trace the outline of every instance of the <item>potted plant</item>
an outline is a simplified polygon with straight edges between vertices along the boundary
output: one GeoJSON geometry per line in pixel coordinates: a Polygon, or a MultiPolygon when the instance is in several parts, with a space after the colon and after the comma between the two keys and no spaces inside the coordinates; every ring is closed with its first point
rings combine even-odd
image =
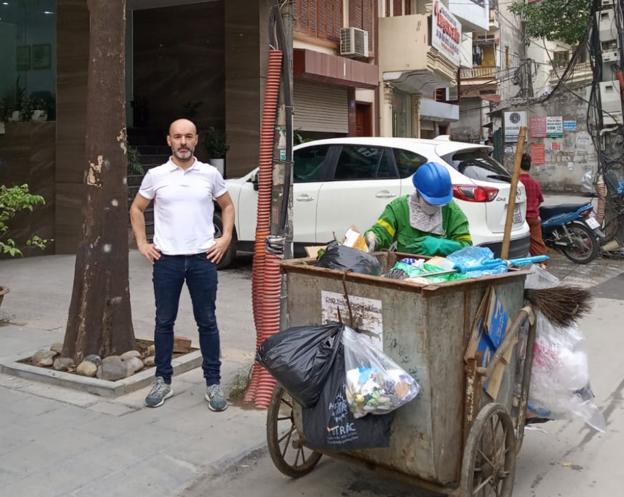
{"type": "MultiPolygon", "coordinates": [[[[8,187],[4,185],[0,185],[0,253],[7,254],[12,257],[24,255],[13,239],[7,237],[9,227],[9,223],[19,211],[32,211],[34,207],[46,203],[42,196],[33,194],[29,192],[28,185],[23,185],[8,187]]],[[[44,249],[50,241],[43,239],[34,234],[26,243],[26,245],[44,249]]],[[[9,289],[0,285],[0,304],[9,289]]]]}
{"type": "Polygon", "coordinates": [[[224,174],[224,168],[225,156],[229,147],[226,143],[225,138],[225,133],[221,130],[217,129],[214,127],[209,127],[204,138],[204,145],[208,155],[210,164],[217,168],[222,175],[224,174]]]}

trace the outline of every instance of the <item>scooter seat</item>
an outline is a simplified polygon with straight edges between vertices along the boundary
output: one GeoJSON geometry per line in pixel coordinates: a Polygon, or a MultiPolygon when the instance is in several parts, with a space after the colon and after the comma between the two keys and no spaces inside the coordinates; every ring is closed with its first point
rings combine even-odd
{"type": "Polygon", "coordinates": [[[540,206],[540,217],[544,220],[548,219],[561,214],[575,212],[580,208],[585,206],[589,204],[587,201],[582,203],[573,203],[561,204],[550,206],[540,206]]]}

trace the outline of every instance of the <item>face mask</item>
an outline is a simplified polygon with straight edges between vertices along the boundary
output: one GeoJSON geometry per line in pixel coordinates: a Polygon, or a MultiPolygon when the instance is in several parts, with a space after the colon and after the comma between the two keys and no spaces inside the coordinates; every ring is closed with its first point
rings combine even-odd
{"type": "Polygon", "coordinates": [[[417,191],[410,196],[409,201],[410,225],[414,228],[428,233],[441,234],[443,233],[442,224],[442,211],[440,206],[434,206],[429,204],[421,198],[417,191]]]}
{"type": "Polygon", "coordinates": [[[426,202],[418,192],[414,192],[412,195],[412,202],[418,205],[418,206],[422,212],[430,216],[437,214],[441,210],[441,206],[432,205],[426,202]]]}

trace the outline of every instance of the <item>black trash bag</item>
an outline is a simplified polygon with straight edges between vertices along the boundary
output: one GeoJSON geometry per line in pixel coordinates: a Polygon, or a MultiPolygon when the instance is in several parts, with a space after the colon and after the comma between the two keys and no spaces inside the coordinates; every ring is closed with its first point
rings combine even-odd
{"type": "Polygon", "coordinates": [[[368,415],[361,418],[355,419],[349,409],[346,394],[346,381],[344,351],[342,344],[337,353],[317,404],[313,407],[303,409],[303,430],[307,445],[312,448],[321,450],[334,450],[338,451],[385,447],[389,445],[392,423],[395,412],[382,415],[368,415]]]}
{"type": "Polygon", "coordinates": [[[350,270],[357,273],[372,275],[380,275],[382,271],[381,265],[377,258],[369,254],[353,248],[338,244],[336,241],[331,241],[327,246],[325,251],[316,264],[317,266],[332,269],[343,270],[341,271],[350,270]]]}
{"type": "Polygon", "coordinates": [[[259,348],[256,355],[256,360],[268,370],[294,399],[304,407],[310,407],[316,404],[327,376],[333,363],[340,341],[340,337],[343,325],[336,323],[322,326],[318,325],[294,327],[278,333],[268,338],[259,348]]]}

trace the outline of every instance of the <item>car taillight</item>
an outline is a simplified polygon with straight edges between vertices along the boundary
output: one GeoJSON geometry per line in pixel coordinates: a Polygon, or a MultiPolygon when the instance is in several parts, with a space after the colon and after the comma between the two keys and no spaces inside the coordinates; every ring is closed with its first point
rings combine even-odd
{"type": "Polygon", "coordinates": [[[470,202],[489,202],[495,199],[498,194],[499,190],[493,187],[489,187],[470,185],[453,185],[453,196],[458,199],[470,202]]]}

